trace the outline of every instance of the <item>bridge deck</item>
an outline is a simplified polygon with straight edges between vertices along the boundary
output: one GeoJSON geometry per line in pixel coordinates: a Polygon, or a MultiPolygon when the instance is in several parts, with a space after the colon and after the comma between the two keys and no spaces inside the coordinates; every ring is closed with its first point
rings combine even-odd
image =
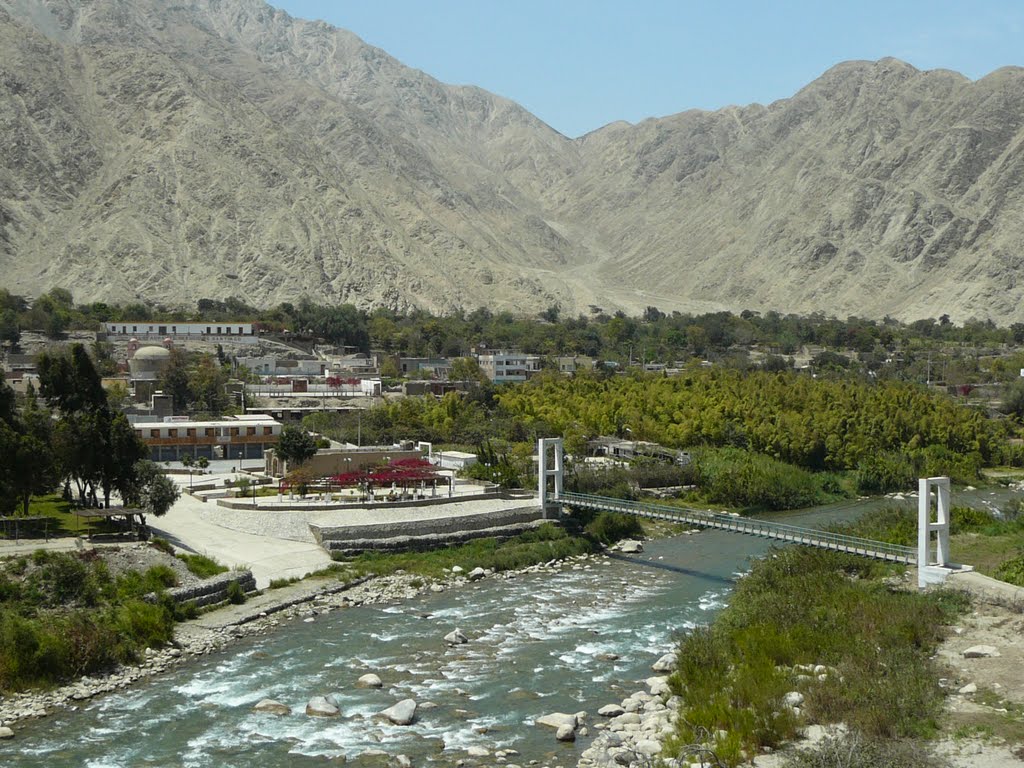
{"type": "Polygon", "coordinates": [[[563,491],[552,500],[563,505],[628,514],[636,516],[740,533],[764,538],[848,553],[891,562],[916,564],[917,554],[914,548],[857,537],[780,523],[680,507],[637,502],[563,491]]]}

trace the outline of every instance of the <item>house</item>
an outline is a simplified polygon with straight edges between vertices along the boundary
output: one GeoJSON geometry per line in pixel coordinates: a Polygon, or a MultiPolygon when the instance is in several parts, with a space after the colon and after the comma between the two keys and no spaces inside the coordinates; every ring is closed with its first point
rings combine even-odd
{"type": "Polygon", "coordinates": [[[478,364],[485,375],[495,384],[524,382],[532,375],[541,369],[541,356],[529,355],[520,352],[496,351],[476,355],[478,364]]]}

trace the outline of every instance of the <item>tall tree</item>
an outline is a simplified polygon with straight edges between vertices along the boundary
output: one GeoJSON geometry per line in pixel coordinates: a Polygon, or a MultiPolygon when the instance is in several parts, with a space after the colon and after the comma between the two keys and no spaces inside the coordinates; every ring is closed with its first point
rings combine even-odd
{"type": "Polygon", "coordinates": [[[38,362],[41,389],[41,393],[48,402],[65,414],[77,411],[106,408],[107,400],[99,374],[84,346],[80,344],[72,344],[69,351],[56,353],[45,352],[40,355],[38,362]]]}
{"type": "Polygon", "coordinates": [[[283,430],[277,448],[277,455],[287,463],[289,467],[301,465],[317,453],[316,442],[311,435],[304,430],[293,425],[288,425],[283,430]]]}

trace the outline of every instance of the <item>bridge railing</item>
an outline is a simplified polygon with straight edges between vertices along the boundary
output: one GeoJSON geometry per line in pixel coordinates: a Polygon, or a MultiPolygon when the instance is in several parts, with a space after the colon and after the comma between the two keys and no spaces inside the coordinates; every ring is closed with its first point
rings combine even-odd
{"type": "Polygon", "coordinates": [[[593,495],[563,491],[555,500],[559,503],[650,517],[727,530],[779,540],[805,544],[835,550],[880,557],[907,563],[916,563],[916,552],[915,548],[838,533],[696,509],[617,499],[593,495]]]}

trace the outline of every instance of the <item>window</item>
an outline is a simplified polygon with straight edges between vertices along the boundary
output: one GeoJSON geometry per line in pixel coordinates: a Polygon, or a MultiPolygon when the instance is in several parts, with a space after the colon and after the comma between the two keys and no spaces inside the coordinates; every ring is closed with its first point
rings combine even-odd
{"type": "Polygon", "coordinates": [[[256,427],[252,426],[246,428],[246,435],[249,436],[255,436],[256,434],[256,427]]]}
{"type": "Polygon", "coordinates": [[[150,432],[150,437],[153,438],[159,438],[160,436],[160,430],[158,429],[151,429],[150,432]]]}
{"type": "Polygon", "coordinates": [[[263,429],[263,435],[272,435],[273,431],[272,427],[268,426],[264,426],[263,429]]]}
{"type": "Polygon", "coordinates": [[[186,431],[187,436],[191,438],[195,438],[196,436],[196,429],[194,428],[187,428],[186,431]]]}
{"type": "Polygon", "coordinates": [[[206,427],[208,428],[205,428],[205,436],[208,437],[214,437],[215,435],[215,428],[210,427],[206,427]]]}
{"type": "Polygon", "coordinates": [[[170,437],[174,438],[178,437],[178,429],[176,428],[170,428],[168,431],[168,437],[170,437]]]}
{"type": "Polygon", "coordinates": [[[230,436],[235,437],[239,435],[239,428],[237,427],[231,427],[229,432],[230,436]]]}

